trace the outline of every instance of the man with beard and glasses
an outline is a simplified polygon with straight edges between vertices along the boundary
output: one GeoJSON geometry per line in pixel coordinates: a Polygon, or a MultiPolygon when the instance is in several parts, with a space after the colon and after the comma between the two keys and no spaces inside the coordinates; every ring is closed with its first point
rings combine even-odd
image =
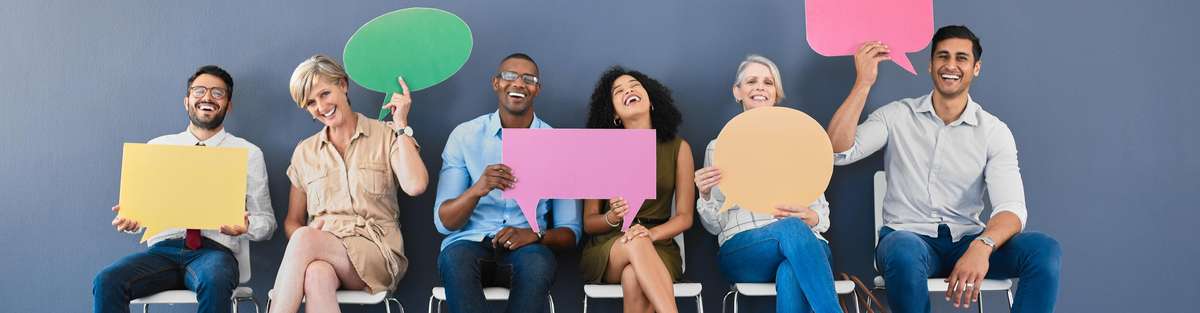
{"type": "Polygon", "coordinates": [[[882,214],[884,225],[880,230],[876,259],[888,290],[889,306],[898,313],[931,311],[927,279],[944,276],[948,286],[945,299],[958,307],[968,307],[978,299],[983,279],[1020,278],[1011,312],[1053,312],[1059,283],[1061,248],[1056,240],[1042,233],[1023,231],[1028,218],[1015,141],[1008,126],[973,100],[968,91],[972,82],[980,73],[982,49],[978,38],[965,26],[947,26],[937,30],[932,39],[931,61],[928,68],[935,89],[929,94],[888,103],[871,113],[864,122],[856,127],[881,61],[890,59],[890,47],[879,42],[866,42],[855,55],[857,79],[849,95],[834,115],[828,127],[836,165],[846,165],[862,159],[887,146],[884,161],[887,185],[882,214]],[[993,208],[986,223],[979,218],[985,207],[985,194],[993,208]]]}
{"type": "Polygon", "coordinates": [[[481,312],[486,310],[484,294],[480,287],[501,286],[512,287],[506,312],[544,312],[556,269],[555,250],[575,248],[581,231],[581,220],[578,200],[543,200],[539,202],[536,213],[541,232],[534,232],[514,200],[501,198],[501,191],[512,188],[520,175],[501,163],[502,128],[552,128],[534,115],[533,102],[541,87],[536,63],[528,55],[516,53],[503,58],[496,75],[491,78],[492,88],[498,99],[498,110],[460,124],[450,134],[442,154],[443,164],[441,168],[434,209],[434,222],[438,231],[448,236],[442,242],[438,265],[445,286],[447,303],[451,312],[481,312]],[[547,213],[551,213],[552,223],[547,224],[547,213]]]}
{"type": "MultiPolygon", "coordinates": [[[[234,251],[248,248],[240,245],[242,237],[257,241],[268,240],[277,226],[269,198],[266,170],[262,152],[257,146],[224,130],[222,122],[232,107],[233,80],[226,71],[214,65],[207,65],[199,68],[187,81],[184,103],[190,122],[185,131],[155,138],[149,144],[244,148],[249,150],[246,201],[247,213],[243,224],[221,226],[220,230],[170,229],[148,239],[148,250],[124,257],[99,272],[93,282],[93,312],[129,312],[129,301],[167,290],[186,289],[197,292],[198,312],[230,312],[232,308],[231,295],[239,280],[238,266],[234,251]]],[[[135,234],[144,230],[136,220],[117,217],[110,223],[119,231],[135,234]]],[[[120,208],[119,204],[111,208],[116,213],[120,208]]]]}

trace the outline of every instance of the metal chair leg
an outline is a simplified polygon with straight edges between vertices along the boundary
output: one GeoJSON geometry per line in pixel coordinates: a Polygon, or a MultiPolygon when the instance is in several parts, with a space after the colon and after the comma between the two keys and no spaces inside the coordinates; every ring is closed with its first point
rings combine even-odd
{"type": "Polygon", "coordinates": [[[149,304],[143,304],[143,312],[145,313],[149,313],[148,307],[149,309],[149,304]]]}
{"type": "Polygon", "coordinates": [[[587,313],[588,311],[588,298],[589,298],[585,293],[585,296],[583,300],[583,313],[587,313]]]}
{"type": "Polygon", "coordinates": [[[725,313],[726,311],[727,306],[728,302],[728,297],[733,294],[737,292],[735,288],[731,288],[731,290],[729,291],[723,296],[722,301],[722,313],[725,313]]]}
{"type": "Polygon", "coordinates": [[[979,313],[983,313],[984,311],[984,299],[982,291],[979,292],[979,293],[977,305],[977,309],[979,313]]]}
{"type": "Polygon", "coordinates": [[[552,295],[548,294],[547,296],[548,298],[550,309],[550,313],[555,313],[555,309],[554,302],[552,295]]]}
{"type": "Polygon", "coordinates": [[[404,307],[401,302],[399,302],[397,298],[391,297],[389,297],[385,299],[385,305],[390,304],[388,303],[394,302],[400,310],[401,313],[406,313],[406,311],[404,307]]]}
{"type": "Polygon", "coordinates": [[[435,298],[432,294],[429,298],[428,305],[427,313],[433,313],[433,305],[435,298]]]}
{"type": "Polygon", "coordinates": [[[703,304],[702,295],[698,294],[696,297],[697,308],[697,312],[699,313],[703,313],[703,304]]]}

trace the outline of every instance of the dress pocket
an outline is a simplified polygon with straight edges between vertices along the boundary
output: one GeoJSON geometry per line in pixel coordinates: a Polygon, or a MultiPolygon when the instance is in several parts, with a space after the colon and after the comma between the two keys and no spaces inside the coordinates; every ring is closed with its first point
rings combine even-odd
{"type": "Polygon", "coordinates": [[[358,184],[359,188],[363,188],[368,194],[379,195],[385,195],[389,193],[391,188],[392,182],[388,168],[385,163],[367,162],[359,164],[357,171],[358,184]]]}

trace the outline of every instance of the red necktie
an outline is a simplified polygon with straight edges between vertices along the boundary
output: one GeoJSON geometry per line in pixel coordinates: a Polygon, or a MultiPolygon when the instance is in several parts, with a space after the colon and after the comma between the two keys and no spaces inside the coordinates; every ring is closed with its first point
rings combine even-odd
{"type": "MultiPolygon", "coordinates": [[[[201,233],[199,229],[186,229],[185,242],[187,248],[192,250],[196,250],[200,248],[202,243],[201,237],[202,239],[201,233]]],[[[198,142],[195,146],[205,146],[204,142],[198,142]]]]}

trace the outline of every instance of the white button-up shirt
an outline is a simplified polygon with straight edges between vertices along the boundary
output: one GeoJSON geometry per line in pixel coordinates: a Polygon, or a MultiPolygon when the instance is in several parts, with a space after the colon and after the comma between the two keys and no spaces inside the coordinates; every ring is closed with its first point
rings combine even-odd
{"type": "MultiPolygon", "coordinates": [[[[192,146],[202,142],[204,146],[217,147],[244,148],[249,150],[247,178],[246,207],[248,213],[249,225],[247,233],[242,235],[254,241],[262,241],[270,239],[276,227],[276,223],[269,195],[267,175],[262,151],[258,147],[244,139],[235,136],[223,130],[206,140],[202,141],[198,139],[191,133],[186,131],[180,133],[161,136],[149,141],[148,144],[182,145],[192,146]]],[[[202,236],[220,243],[235,253],[240,249],[240,237],[229,236],[221,233],[217,230],[201,230],[202,236]]],[[[185,237],[185,229],[173,228],[162,232],[150,238],[146,244],[151,246],[166,239],[179,239],[185,237]]]]}
{"type": "Polygon", "coordinates": [[[883,222],[889,227],[936,238],[938,224],[947,224],[955,242],[966,235],[981,233],[986,225],[979,217],[984,209],[984,194],[988,195],[993,208],[992,216],[1001,212],[1011,212],[1019,218],[1023,230],[1027,217],[1022,180],[1019,171],[1016,144],[1008,126],[968,97],[967,107],[958,120],[946,125],[935,112],[930,94],[921,97],[904,99],[887,104],[870,114],[866,121],[858,125],[853,145],[849,150],[834,154],[835,165],[846,165],[867,157],[886,146],[885,165],[887,188],[883,201],[883,222]]]}

